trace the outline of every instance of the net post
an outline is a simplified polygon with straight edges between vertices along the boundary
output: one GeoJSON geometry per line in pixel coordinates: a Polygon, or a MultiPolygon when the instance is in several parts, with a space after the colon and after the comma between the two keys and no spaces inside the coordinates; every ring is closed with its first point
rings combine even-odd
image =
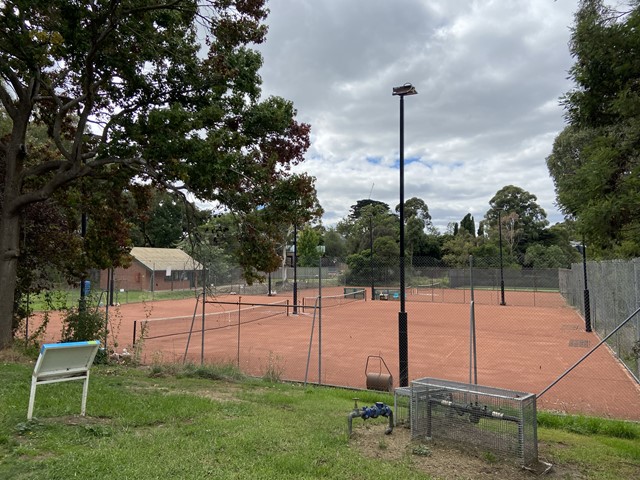
{"type": "Polygon", "coordinates": [[[137,320],[134,320],[133,327],[133,334],[132,347],[135,347],[136,337],[137,324],[137,320]]]}

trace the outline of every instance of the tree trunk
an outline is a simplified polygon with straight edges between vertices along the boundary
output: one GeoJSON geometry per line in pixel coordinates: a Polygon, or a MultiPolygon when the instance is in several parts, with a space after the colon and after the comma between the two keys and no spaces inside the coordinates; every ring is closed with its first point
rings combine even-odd
{"type": "Polygon", "coordinates": [[[26,107],[18,111],[13,119],[13,126],[10,141],[6,144],[4,154],[4,174],[3,183],[0,183],[0,195],[1,199],[0,204],[0,349],[8,348],[12,342],[13,311],[17,278],[17,270],[20,242],[21,209],[15,206],[15,200],[19,197],[21,190],[20,174],[23,167],[23,161],[26,155],[25,143],[26,131],[31,112],[30,102],[26,107]]]}
{"type": "Polygon", "coordinates": [[[14,299],[17,276],[17,266],[19,251],[20,227],[20,219],[19,215],[9,215],[3,211],[2,213],[3,217],[0,221],[0,349],[10,346],[12,342],[12,327],[14,299]]]}

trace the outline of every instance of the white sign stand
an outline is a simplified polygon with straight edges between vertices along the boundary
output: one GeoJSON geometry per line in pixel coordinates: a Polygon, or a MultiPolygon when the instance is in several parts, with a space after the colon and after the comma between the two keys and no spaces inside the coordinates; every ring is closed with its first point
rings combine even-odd
{"type": "Polygon", "coordinates": [[[85,416],[89,377],[89,371],[100,345],[100,341],[73,342],[52,344],[43,344],[32,375],[31,389],[29,402],[27,419],[32,420],[37,385],[78,380],[84,380],[81,408],[81,415],[85,416]]]}

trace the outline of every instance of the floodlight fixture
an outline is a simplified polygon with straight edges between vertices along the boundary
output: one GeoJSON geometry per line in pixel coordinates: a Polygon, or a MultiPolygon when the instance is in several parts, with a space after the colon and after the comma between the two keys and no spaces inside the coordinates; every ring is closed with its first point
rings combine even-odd
{"type": "Polygon", "coordinates": [[[404,85],[396,87],[393,87],[393,91],[392,95],[394,96],[398,96],[415,95],[418,93],[415,88],[411,83],[405,83],[404,85]]]}

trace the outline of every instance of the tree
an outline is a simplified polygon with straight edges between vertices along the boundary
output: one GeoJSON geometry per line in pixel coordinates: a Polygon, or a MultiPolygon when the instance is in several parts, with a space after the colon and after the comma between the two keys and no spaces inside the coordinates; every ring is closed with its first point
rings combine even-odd
{"type": "Polygon", "coordinates": [[[318,266],[320,255],[320,253],[317,248],[319,244],[321,237],[317,230],[308,225],[307,224],[299,234],[297,242],[298,254],[298,265],[302,267],[309,267],[318,266]]]}
{"type": "Polygon", "coordinates": [[[347,252],[346,245],[346,241],[343,236],[338,233],[336,229],[332,227],[325,231],[323,237],[323,241],[326,248],[325,253],[326,257],[330,259],[334,263],[345,260],[347,252]]]}
{"type": "Polygon", "coordinates": [[[237,256],[240,249],[238,238],[239,225],[233,213],[213,213],[209,211],[202,211],[200,217],[208,216],[207,220],[186,232],[186,236],[176,246],[187,253],[204,266],[206,277],[205,281],[206,285],[214,285],[227,284],[231,282],[233,272],[237,265],[237,256]]]}
{"type": "Polygon", "coordinates": [[[382,202],[366,200],[361,200],[355,205],[351,207],[352,211],[358,211],[357,216],[352,214],[338,223],[335,230],[342,235],[347,241],[347,253],[358,253],[366,249],[370,249],[372,235],[374,243],[377,238],[388,236],[395,238],[397,242],[399,231],[398,217],[390,212],[388,205],[382,202]],[[366,206],[357,207],[367,201],[366,206]]]}
{"type": "Polygon", "coordinates": [[[525,264],[537,268],[566,268],[570,265],[572,257],[562,250],[559,246],[553,245],[549,247],[546,247],[540,244],[535,244],[528,247],[525,256],[525,264]]]}
{"type": "Polygon", "coordinates": [[[576,15],[570,43],[571,52],[576,61],[570,71],[570,77],[576,86],[562,98],[568,125],[555,140],[551,154],[547,159],[547,165],[555,185],[558,205],[568,218],[575,219],[578,230],[583,235],[595,254],[600,256],[629,257],[640,255],[640,91],[637,86],[640,78],[640,59],[637,54],[640,44],[640,5],[635,1],[627,12],[616,11],[599,0],[583,0],[576,15]]]}
{"type": "MultiPolygon", "coordinates": [[[[405,219],[405,239],[407,251],[407,255],[413,257],[426,256],[433,252],[433,243],[428,240],[426,230],[432,228],[431,216],[427,205],[421,198],[413,197],[405,201],[404,209],[405,219]]],[[[399,203],[396,207],[396,213],[401,209],[399,203]]]]}
{"type": "Polygon", "coordinates": [[[358,200],[356,204],[350,207],[351,212],[348,217],[353,220],[360,219],[363,215],[363,210],[371,211],[370,207],[374,207],[376,211],[382,210],[386,212],[389,210],[389,205],[383,202],[375,200],[369,199],[361,199],[363,200],[358,200]]]}
{"type": "Polygon", "coordinates": [[[206,213],[198,211],[193,205],[185,201],[184,196],[171,192],[154,189],[150,208],[142,214],[140,219],[135,224],[131,234],[135,246],[162,248],[173,248],[187,236],[188,232],[206,220],[206,213]]]}
{"type": "Polygon", "coordinates": [[[56,193],[82,181],[89,192],[94,182],[116,179],[129,182],[150,182],[159,187],[192,192],[198,199],[218,202],[238,215],[241,251],[238,257],[248,279],[256,274],[256,265],[270,266],[277,262],[273,221],[288,213],[291,207],[280,200],[290,188],[298,195],[313,195],[313,178],[305,177],[298,183],[285,181],[291,176],[290,167],[302,161],[309,144],[309,126],[296,122],[293,104],[276,96],[260,101],[260,54],[246,46],[263,42],[266,33],[264,1],[160,0],[151,4],[142,0],[85,3],[62,0],[10,0],[0,3],[0,102],[10,121],[9,132],[0,139],[0,349],[11,343],[11,321],[20,246],[20,219],[27,206],[50,198],[56,193]],[[44,152],[34,155],[35,146],[28,141],[28,131],[38,124],[45,127],[50,140],[44,152]],[[122,45],[130,46],[123,56],[122,45]],[[204,43],[209,52],[200,52],[204,43]]]}
{"type": "Polygon", "coordinates": [[[475,228],[475,222],[473,216],[469,213],[465,215],[465,217],[461,220],[460,225],[460,227],[461,231],[465,231],[469,233],[472,237],[475,237],[476,233],[475,228]]]}
{"type": "MultiPolygon", "coordinates": [[[[431,216],[427,205],[421,198],[413,197],[405,201],[405,206],[404,211],[406,219],[413,218],[417,218],[421,220],[424,224],[425,228],[431,225],[431,216]]],[[[396,212],[399,212],[399,204],[396,207],[396,212]]]]}
{"type": "Polygon", "coordinates": [[[503,231],[503,236],[506,231],[511,250],[513,253],[523,254],[529,244],[534,243],[539,239],[548,224],[545,211],[537,203],[537,197],[517,186],[509,185],[499,190],[489,202],[491,207],[485,215],[485,227],[489,226],[498,233],[498,219],[500,211],[503,231]]]}

